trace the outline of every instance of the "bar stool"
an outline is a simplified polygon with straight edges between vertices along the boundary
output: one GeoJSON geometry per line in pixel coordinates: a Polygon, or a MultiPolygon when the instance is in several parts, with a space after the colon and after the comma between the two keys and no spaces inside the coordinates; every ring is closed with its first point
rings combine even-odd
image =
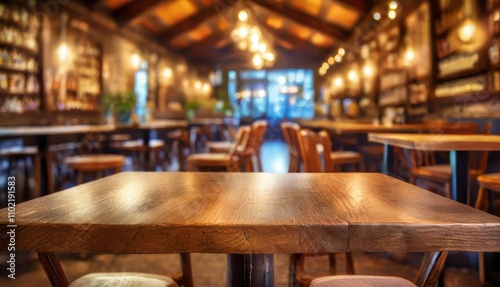
{"type": "Polygon", "coordinates": [[[76,184],[82,184],[84,180],[84,175],[87,173],[94,173],[94,174],[111,170],[116,173],[120,172],[125,162],[125,157],[121,155],[101,154],[96,155],[89,155],[73,156],[66,159],[65,162],[66,164],[77,172],[77,179],[76,184]]]}
{"type": "Polygon", "coordinates": [[[187,157],[188,167],[189,171],[195,171],[199,169],[223,168],[227,171],[239,171],[241,166],[251,155],[248,150],[249,140],[251,132],[250,127],[241,127],[238,133],[236,144],[229,153],[209,153],[193,154],[187,157]]]}
{"type": "MultiPolygon", "coordinates": [[[[488,212],[490,205],[490,201],[491,191],[495,192],[500,193],[500,173],[494,173],[490,174],[484,174],[477,177],[477,180],[480,186],[477,199],[475,205],[475,207],[486,212],[488,212]]],[[[485,286],[486,280],[486,274],[484,253],[479,253],[479,279],[481,286],[485,286]]]]}
{"type": "Polygon", "coordinates": [[[165,141],[156,139],[151,139],[148,146],[145,146],[142,139],[136,140],[126,141],[119,144],[115,145],[115,149],[120,151],[124,151],[131,152],[134,163],[134,169],[148,169],[148,167],[145,167],[145,164],[143,160],[148,152],[154,157],[150,162],[154,168],[161,161],[161,157],[160,152],[165,150],[165,141]]]}

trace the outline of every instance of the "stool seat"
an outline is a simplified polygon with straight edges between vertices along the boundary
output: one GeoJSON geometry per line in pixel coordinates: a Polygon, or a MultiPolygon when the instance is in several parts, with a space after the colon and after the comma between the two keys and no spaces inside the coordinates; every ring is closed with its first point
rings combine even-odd
{"type": "Polygon", "coordinates": [[[159,140],[153,139],[149,141],[149,145],[144,147],[143,140],[137,140],[127,141],[120,143],[118,143],[115,147],[116,149],[134,151],[158,150],[162,150],[165,146],[165,142],[162,140],[159,140]]]}
{"type": "Polygon", "coordinates": [[[188,157],[188,165],[193,166],[203,166],[201,167],[210,166],[226,166],[230,163],[231,158],[230,154],[224,153],[203,153],[201,154],[193,154],[188,157]]]}
{"type": "Polygon", "coordinates": [[[38,154],[38,148],[35,146],[23,146],[21,147],[16,147],[2,148],[0,151],[0,156],[33,156],[38,154]]]}
{"type": "Polygon", "coordinates": [[[79,278],[68,286],[71,287],[133,287],[137,286],[146,287],[178,287],[175,281],[168,277],[150,274],[138,273],[92,273],[79,278]]]}
{"type": "Polygon", "coordinates": [[[481,187],[487,189],[495,191],[500,191],[500,173],[492,173],[490,174],[484,174],[477,177],[477,180],[481,187]]]}
{"type": "MultiPolygon", "coordinates": [[[[441,164],[437,165],[422,166],[417,168],[412,169],[412,175],[417,178],[422,178],[426,179],[446,182],[451,181],[452,173],[450,164],[441,164]]],[[[470,169],[469,172],[471,177],[476,177],[479,173],[479,171],[475,169],[470,169]]]]}
{"type": "Polygon", "coordinates": [[[232,148],[234,148],[235,144],[236,143],[224,141],[226,142],[207,142],[206,145],[208,148],[210,153],[229,153],[232,148]]]}
{"type": "Polygon", "coordinates": [[[68,166],[78,171],[98,171],[110,169],[115,169],[120,168],[124,165],[125,161],[125,157],[121,155],[101,154],[96,155],[89,155],[73,156],[66,159],[65,162],[68,166]]]}
{"type": "Polygon", "coordinates": [[[342,275],[338,276],[332,276],[322,277],[315,279],[311,282],[310,287],[416,287],[416,285],[409,281],[405,279],[397,277],[387,276],[376,276],[354,275],[342,275]]]}
{"type": "Polygon", "coordinates": [[[359,161],[361,157],[361,154],[357,152],[351,151],[335,151],[337,152],[333,152],[329,155],[334,164],[341,163],[355,163],[359,161]]]}

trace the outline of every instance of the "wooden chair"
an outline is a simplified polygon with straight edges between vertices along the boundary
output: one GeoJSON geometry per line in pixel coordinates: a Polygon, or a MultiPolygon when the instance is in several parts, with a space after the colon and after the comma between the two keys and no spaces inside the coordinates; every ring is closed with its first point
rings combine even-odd
{"type": "Polygon", "coordinates": [[[84,181],[84,175],[90,173],[96,175],[99,173],[103,173],[109,170],[111,170],[116,173],[120,172],[125,162],[125,157],[121,155],[101,154],[96,155],[84,155],[68,157],[65,162],[70,168],[74,169],[77,173],[77,177],[76,184],[82,184],[84,181]]]}
{"type": "Polygon", "coordinates": [[[359,171],[364,171],[363,157],[360,153],[352,151],[338,151],[332,152],[332,145],[328,133],[325,131],[321,131],[317,134],[309,130],[301,130],[299,137],[300,152],[306,172],[330,172],[339,171],[338,167],[341,165],[350,164],[357,164],[359,171]],[[322,168],[321,159],[319,154],[323,153],[324,168],[322,168]]]}
{"type": "MultiPolygon", "coordinates": [[[[331,152],[332,146],[329,136],[326,131],[323,131],[316,133],[310,130],[301,130],[298,136],[300,152],[304,165],[305,172],[333,172],[335,168],[335,165],[340,164],[334,160],[336,160],[340,157],[333,155],[336,153],[346,153],[344,152],[331,152]]],[[[305,254],[293,254],[290,263],[290,274],[291,286],[308,286],[310,282],[310,279],[302,278],[302,274],[304,269],[305,254]]],[[[346,274],[354,274],[354,266],[351,254],[346,252],[346,274]]],[[[342,158],[341,164],[348,163],[355,163],[362,164],[361,156],[358,154],[352,157],[352,161],[346,161],[347,156],[342,158]]],[[[335,261],[335,254],[328,254],[331,274],[336,274],[335,261]]]]}
{"type": "Polygon", "coordinates": [[[300,154],[299,139],[300,127],[297,123],[285,122],[281,124],[281,127],[284,139],[287,144],[289,152],[289,166],[288,173],[300,172],[301,168],[302,162],[300,154]]]}
{"type": "Polygon", "coordinates": [[[447,252],[427,252],[422,261],[417,277],[414,282],[402,278],[391,276],[381,276],[353,275],[331,276],[317,278],[312,281],[310,286],[313,287],[431,287],[436,286],[441,272],[443,268],[447,254],[447,252]]]}
{"type": "MultiPolygon", "coordinates": [[[[410,151],[410,157],[411,173],[409,179],[409,183],[416,184],[418,179],[421,184],[425,185],[447,197],[450,197],[450,190],[452,173],[450,164],[435,164],[435,159],[433,154],[419,151],[410,151]],[[441,190],[440,186],[442,186],[442,191],[438,192],[441,190]]],[[[485,134],[491,134],[491,123],[488,123],[479,127],[474,123],[457,123],[456,127],[452,126],[447,128],[440,127],[439,130],[434,130],[434,132],[440,132],[444,134],[474,134],[478,133],[485,134]]],[[[469,157],[470,167],[469,174],[471,183],[475,181],[477,177],[485,172],[488,159],[488,152],[471,152],[469,157]]],[[[440,133],[435,135],[439,137],[440,133]]]]}
{"type": "MultiPolygon", "coordinates": [[[[262,121],[257,121],[252,124],[252,133],[250,138],[249,147],[249,151],[252,153],[251,158],[253,160],[248,162],[248,169],[253,170],[255,164],[257,171],[262,172],[263,171],[260,153],[263,142],[268,125],[268,121],[260,120],[262,121]]],[[[210,153],[228,153],[235,144],[230,142],[207,142],[207,146],[210,153]]]]}
{"type": "Polygon", "coordinates": [[[250,155],[248,149],[251,131],[250,127],[240,127],[238,134],[236,144],[229,153],[210,153],[192,154],[187,157],[188,167],[189,171],[195,171],[201,169],[221,168],[231,172],[239,171],[241,164],[248,160],[250,155]]]}
{"type": "MultiPolygon", "coordinates": [[[[490,205],[491,191],[495,192],[500,193],[500,173],[494,173],[492,174],[485,174],[477,176],[477,180],[480,186],[477,199],[475,205],[475,207],[486,212],[490,211],[490,205]]],[[[479,253],[479,279],[481,286],[485,286],[486,280],[486,273],[485,264],[484,253],[479,253]]]]}
{"type": "Polygon", "coordinates": [[[129,287],[133,286],[156,287],[176,287],[180,286],[187,287],[193,287],[193,280],[191,270],[190,253],[180,253],[182,273],[170,277],[150,274],[140,273],[121,272],[115,273],[94,273],[88,274],[79,278],[70,284],[69,283],[59,261],[58,256],[54,253],[46,253],[38,252],[39,260],[52,286],[61,287],[129,287]]]}

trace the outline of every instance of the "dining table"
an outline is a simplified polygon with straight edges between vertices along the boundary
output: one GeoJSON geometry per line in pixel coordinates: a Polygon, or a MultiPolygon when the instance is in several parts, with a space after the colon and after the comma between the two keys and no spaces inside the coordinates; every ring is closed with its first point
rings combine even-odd
{"type": "MultiPolygon", "coordinates": [[[[288,174],[254,173],[212,173],[190,172],[179,173],[123,172],[90,182],[53,194],[16,205],[14,221],[9,221],[9,210],[0,209],[0,248],[5,249],[9,243],[8,232],[15,228],[15,246],[17,251],[37,251],[40,256],[50,255],[53,260],[42,261],[51,282],[65,282],[64,273],[47,272],[53,269],[62,270],[54,254],[61,252],[120,254],[127,253],[139,254],[192,253],[227,253],[226,286],[274,286],[274,254],[304,253],[311,254],[343,252],[425,252],[446,257],[447,251],[473,251],[500,252],[500,218],[422,189],[386,175],[378,173],[310,173],[288,174]]],[[[438,273],[443,265],[435,264],[433,271],[438,273]]]]}
{"type": "Polygon", "coordinates": [[[53,178],[52,172],[49,168],[47,162],[47,155],[49,151],[49,139],[51,136],[66,135],[76,135],[94,133],[108,133],[114,131],[116,127],[113,125],[105,124],[103,125],[59,125],[37,126],[26,126],[4,127],[0,127],[0,139],[6,138],[25,137],[34,137],[36,141],[36,145],[38,153],[41,157],[40,172],[41,177],[40,188],[42,194],[45,194],[53,192],[54,186],[52,178],[53,178]]]}
{"type": "Polygon", "coordinates": [[[468,190],[469,184],[469,152],[474,151],[495,151],[500,150],[500,135],[484,135],[476,134],[470,135],[442,134],[418,134],[390,133],[386,134],[380,133],[369,134],[369,141],[382,144],[384,145],[384,155],[382,172],[389,174],[396,174],[392,169],[393,155],[393,147],[423,151],[445,151],[449,152],[452,177],[451,184],[451,198],[465,204],[469,203],[469,194],[468,190]]]}
{"type": "Polygon", "coordinates": [[[142,123],[126,125],[118,125],[117,128],[118,131],[140,131],[141,135],[142,143],[144,147],[144,158],[146,170],[151,171],[155,169],[150,162],[150,152],[148,147],[150,146],[150,140],[154,138],[154,133],[160,130],[172,130],[183,129],[188,128],[189,124],[188,120],[153,120],[153,121],[142,123]]]}

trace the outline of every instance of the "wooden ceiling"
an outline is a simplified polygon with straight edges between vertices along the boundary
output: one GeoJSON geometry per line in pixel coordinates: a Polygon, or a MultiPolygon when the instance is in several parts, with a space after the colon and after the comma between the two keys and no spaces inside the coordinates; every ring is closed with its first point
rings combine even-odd
{"type": "MultiPolygon", "coordinates": [[[[94,9],[99,6],[99,10],[105,9],[120,26],[148,36],[164,46],[185,56],[190,60],[205,64],[247,63],[249,55],[237,49],[229,35],[235,23],[237,12],[235,6],[238,0],[96,0],[92,1],[83,1],[89,8],[94,9]]],[[[354,27],[372,8],[373,0],[246,0],[245,3],[253,16],[272,37],[278,56],[278,61],[292,61],[296,64],[309,64],[321,61],[337,46],[349,38],[354,27]]]]}

